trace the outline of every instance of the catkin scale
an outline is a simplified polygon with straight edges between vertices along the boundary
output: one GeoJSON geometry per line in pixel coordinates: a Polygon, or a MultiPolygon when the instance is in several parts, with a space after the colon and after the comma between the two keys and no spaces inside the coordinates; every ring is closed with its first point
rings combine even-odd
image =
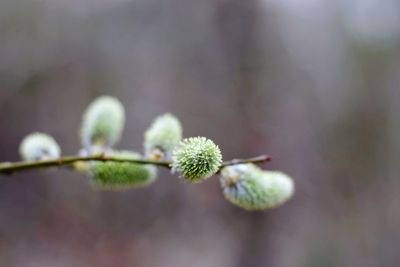
{"type": "Polygon", "coordinates": [[[214,144],[214,142],[204,137],[193,137],[182,140],[173,151],[173,159],[172,168],[180,173],[180,178],[187,182],[198,183],[210,177],[218,171],[222,162],[222,157],[221,152],[218,146],[214,144]]]}

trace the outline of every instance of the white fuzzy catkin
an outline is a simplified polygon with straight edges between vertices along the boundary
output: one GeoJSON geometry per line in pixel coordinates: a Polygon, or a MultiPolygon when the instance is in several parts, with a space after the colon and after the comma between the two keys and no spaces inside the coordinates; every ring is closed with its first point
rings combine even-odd
{"type": "Polygon", "coordinates": [[[104,148],[111,148],[121,137],[125,122],[125,111],[121,102],[116,98],[109,96],[102,96],[95,99],[87,108],[83,116],[81,128],[81,141],[83,146],[88,149],[96,146],[104,148]]]}
{"type": "Polygon", "coordinates": [[[60,148],[54,138],[46,134],[42,133],[32,133],[25,137],[22,141],[20,145],[19,150],[20,155],[23,160],[31,161],[49,159],[55,159],[59,157],[61,152],[60,148]]]}
{"type": "Polygon", "coordinates": [[[167,113],[157,117],[146,131],[144,135],[144,146],[145,154],[146,158],[157,160],[170,160],[171,158],[172,151],[182,138],[182,128],[181,124],[177,118],[171,114],[167,113]]]}
{"type": "Polygon", "coordinates": [[[273,171],[261,170],[253,164],[242,164],[225,167],[221,172],[221,184],[225,198],[232,203],[246,210],[262,210],[276,207],[284,203],[291,198],[294,192],[294,184],[292,179],[284,173],[277,171],[273,171]]]}

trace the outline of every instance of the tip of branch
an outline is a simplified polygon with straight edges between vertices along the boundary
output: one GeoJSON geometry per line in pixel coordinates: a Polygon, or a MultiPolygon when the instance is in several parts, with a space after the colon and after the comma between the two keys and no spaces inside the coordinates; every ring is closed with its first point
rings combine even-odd
{"type": "Polygon", "coordinates": [[[273,157],[269,155],[264,155],[262,156],[264,160],[265,161],[267,162],[272,161],[273,157]]]}

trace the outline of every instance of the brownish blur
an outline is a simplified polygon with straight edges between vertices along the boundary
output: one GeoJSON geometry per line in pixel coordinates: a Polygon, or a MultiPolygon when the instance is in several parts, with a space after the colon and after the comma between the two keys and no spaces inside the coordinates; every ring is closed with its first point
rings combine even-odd
{"type": "Polygon", "coordinates": [[[184,184],[162,169],[159,180],[152,187],[121,192],[104,192],[93,190],[84,175],[64,170],[35,171],[0,177],[0,266],[15,267],[113,266],[156,267],[335,267],[400,267],[400,2],[395,0],[337,0],[245,0],[1,0],[0,7],[0,161],[18,161],[18,146],[21,139],[33,130],[53,134],[61,145],[64,154],[75,154],[80,148],[78,133],[81,114],[88,103],[97,96],[106,94],[118,97],[126,107],[128,119],[123,138],[118,147],[142,151],[142,134],[155,116],[165,112],[175,113],[183,123],[185,136],[207,136],[220,145],[225,159],[270,153],[275,159],[264,168],[283,170],[295,179],[297,193],[290,202],[274,210],[253,213],[240,210],[224,200],[216,177],[198,185],[184,184]]]}

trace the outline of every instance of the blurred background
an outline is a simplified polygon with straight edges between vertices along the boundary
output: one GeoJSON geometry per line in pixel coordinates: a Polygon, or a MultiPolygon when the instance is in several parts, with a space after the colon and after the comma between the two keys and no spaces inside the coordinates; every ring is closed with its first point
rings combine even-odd
{"type": "Polygon", "coordinates": [[[295,178],[296,194],[292,200],[277,209],[261,212],[247,212],[235,207],[223,199],[217,177],[199,185],[184,184],[162,169],[159,180],[152,187],[121,192],[103,192],[91,189],[84,175],[66,171],[35,171],[0,177],[0,266],[33,267],[53,266],[224,267],[327,267],[336,266],[353,267],[400,266],[400,119],[400,2],[396,0],[245,0],[1,0],[0,8],[0,161],[18,161],[18,144],[26,134],[36,130],[52,134],[62,146],[63,154],[76,154],[80,147],[78,132],[82,112],[94,97],[106,94],[118,97],[126,107],[128,117],[123,139],[117,147],[142,151],[143,133],[155,116],[165,112],[175,113],[183,123],[185,136],[207,136],[220,145],[225,159],[255,156],[266,152],[275,158],[263,168],[282,170],[295,178]]]}

